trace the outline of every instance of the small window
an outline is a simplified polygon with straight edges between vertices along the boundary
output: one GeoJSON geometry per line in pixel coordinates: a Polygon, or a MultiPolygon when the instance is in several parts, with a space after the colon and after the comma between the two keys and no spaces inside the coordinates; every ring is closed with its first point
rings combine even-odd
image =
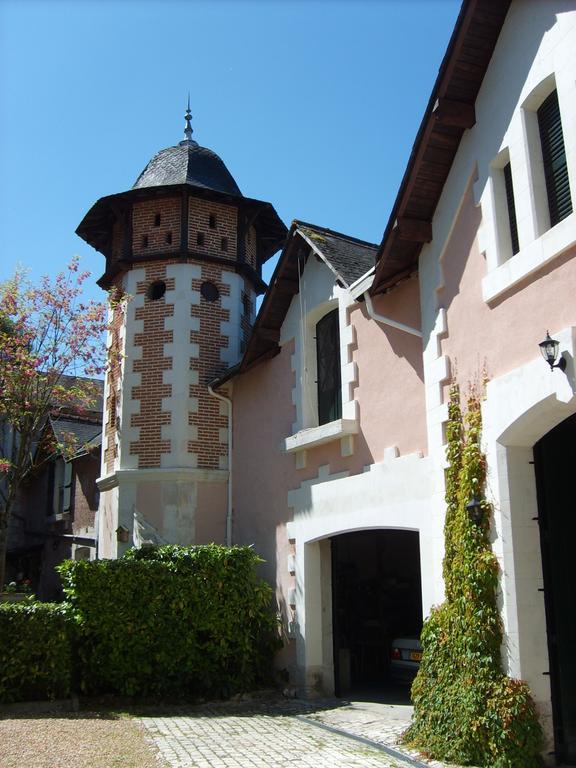
{"type": "Polygon", "coordinates": [[[196,238],[196,244],[199,246],[203,246],[204,244],[204,234],[200,232],[198,232],[196,238]]]}
{"type": "Polygon", "coordinates": [[[223,252],[227,252],[228,250],[228,238],[226,237],[222,237],[221,240],[221,249],[223,252]]]}
{"type": "Polygon", "coordinates": [[[152,301],[156,301],[160,299],[165,295],[166,289],[166,285],[164,281],[155,281],[149,285],[147,292],[147,297],[152,301]]]}
{"type": "Polygon", "coordinates": [[[148,235],[144,235],[142,238],[142,248],[147,248],[149,244],[149,242],[148,235]]]}
{"type": "Polygon", "coordinates": [[[550,218],[550,225],[553,226],[572,213],[572,207],[565,149],[557,91],[553,91],[543,102],[537,112],[538,121],[550,218]]]}
{"type": "Polygon", "coordinates": [[[215,229],[216,227],[216,217],[214,214],[210,214],[209,217],[209,228],[211,229],[215,229]]]}
{"type": "Polygon", "coordinates": [[[165,241],[167,245],[171,245],[173,241],[172,232],[167,232],[165,236],[165,241]]]}
{"type": "Polygon", "coordinates": [[[511,172],[511,164],[507,163],[503,170],[504,179],[506,194],[507,209],[512,249],[512,253],[515,254],[519,252],[519,244],[516,213],[512,175],[511,172]]]}
{"type": "Polygon", "coordinates": [[[340,358],[339,325],[338,308],[324,316],[316,325],[317,379],[318,407],[318,424],[321,425],[341,418],[341,379],[340,358]]]}
{"type": "Polygon", "coordinates": [[[206,281],[202,283],[200,291],[203,298],[207,301],[211,303],[217,301],[220,295],[218,288],[212,281],[206,281]]]}
{"type": "Polygon", "coordinates": [[[154,217],[154,227],[159,227],[161,224],[161,215],[160,213],[156,213],[154,217]]]}

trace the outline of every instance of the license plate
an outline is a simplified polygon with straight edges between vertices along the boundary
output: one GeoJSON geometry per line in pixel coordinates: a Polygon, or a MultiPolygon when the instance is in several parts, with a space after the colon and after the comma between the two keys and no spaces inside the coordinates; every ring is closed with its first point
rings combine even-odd
{"type": "Polygon", "coordinates": [[[422,657],[422,652],[421,652],[414,651],[410,653],[410,659],[414,661],[420,661],[422,657]]]}

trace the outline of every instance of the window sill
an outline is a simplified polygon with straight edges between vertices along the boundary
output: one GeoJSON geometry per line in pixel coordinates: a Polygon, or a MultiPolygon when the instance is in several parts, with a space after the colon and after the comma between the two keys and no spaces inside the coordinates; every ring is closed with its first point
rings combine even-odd
{"type": "Polygon", "coordinates": [[[487,274],[482,281],[482,289],[484,301],[488,303],[492,301],[527,277],[552,261],[570,248],[576,246],[575,228],[576,224],[576,214],[574,212],[521,250],[511,258],[487,274]]]}
{"type": "Polygon", "coordinates": [[[354,419],[339,419],[320,426],[302,430],[291,436],[285,439],[285,449],[287,453],[292,453],[311,448],[338,440],[345,437],[358,433],[359,429],[358,422],[354,419]]]}

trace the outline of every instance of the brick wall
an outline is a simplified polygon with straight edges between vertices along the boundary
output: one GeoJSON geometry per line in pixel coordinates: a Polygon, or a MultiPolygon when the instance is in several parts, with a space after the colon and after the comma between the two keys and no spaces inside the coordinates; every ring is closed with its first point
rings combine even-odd
{"type": "MultiPolygon", "coordinates": [[[[112,311],[108,355],[107,390],[107,395],[104,405],[103,432],[104,467],[106,473],[112,472],[118,455],[117,436],[117,421],[118,411],[121,395],[120,387],[122,368],[122,340],[121,336],[125,319],[125,309],[121,304],[117,304],[112,311]]],[[[117,280],[116,288],[120,289],[120,284],[117,280]]]]}
{"type": "Polygon", "coordinates": [[[132,214],[133,250],[134,255],[140,257],[157,252],[165,252],[178,251],[180,247],[181,209],[181,198],[164,198],[162,199],[134,202],[132,214]]]}
{"type": "Polygon", "coordinates": [[[217,256],[235,261],[237,253],[237,210],[234,206],[193,198],[189,199],[189,218],[188,227],[189,249],[198,252],[217,256]],[[222,248],[222,238],[226,239],[227,251],[222,248]],[[199,233],[203,238],[203,244],[198,243],[199,233]],[[212,215],[213,221],[214,227],[210,226],[210,219],[212,215]]]}
{"type": "Polygon", "coordinates": [[[171,445],[170,440],[162,440],[162,425],[169,425],[171,421],[171,412],[162,409],[162,399],[171,396],[172,389],[171,385],[163,383],[163,371],[172,369],[172,358],[164,356],[164,344],[173,342],[173,330],[165,330],[165,318],[173,316],[174,309],[173,304],[167,304],[164,296],[154,300],[148,294],[151,284],[162,281],[168,290],[174,290],[174,278],[166,277],[166,266],[173,261],[144,264],[145,272],[145,279],[137,283],[136,294],[144,294],[144,306],[136,309],[134,319],[143,321],[143,333],[134,333],[134,347],[141,347],[141,357],[132,361],[133,371],[141,374],[141,384],[132,388],[131,399],[139,401],[139,413],[132,414],[130,426],[139,428],[139,439],[130,443],[129,451],[131,455],[137,455],[139,468],[159,467],[162,453],[170,453],[171,445]]]}
{"type": "Polygon", "coordinates": [[[197,427],[197,439],[188,441],[188,451],[197,455],[199,468],[210,469],[220,469],[228,454],[227,444],[223,437],[228,424],[226,414],[222,412],[221,402],[209,394],[206,386],[228,366],[221,361],[221,350],[227,346],[229,340],[221,333],[221,322],[230,320],[230,311],[221,307],[221,298],[229,295],[230,289],[228,285],[222,282],[222,269],[215,265],[203,263],[201,279],[192,281],[192,290],[200,291],[203,282],[210,281],[216,285],[220,293],[220,298],[212,303],[201,296],[199,305],[191,306],[192,317],[199,317],[199,331],[191,331],[191,342],[199,345],[199,357],[190,359],[190,369],[197,371],[197,384],[190,384],[190,397],[197,398],[198,406],[196,412],[189,412],[189,424],[197,427]]]}
{"type": "Polygon", "coordinates": [[[246,258],[246,262],[256,270],[257,268],[257,247],[256,232],[254,227],[250,226],[246,235],[245,244],[246,258]]]}
{"type": "Polygon", "coordinates": [[[80,535],[85,532],[86,528],[90,529],[94,528],[95,515],[98,505],[98,491],[96,485],[96,480],[99,474],[99,464],[97,455],[89,454],[74,460],[74,490],[73,511],[72,532],[80,535]]]}

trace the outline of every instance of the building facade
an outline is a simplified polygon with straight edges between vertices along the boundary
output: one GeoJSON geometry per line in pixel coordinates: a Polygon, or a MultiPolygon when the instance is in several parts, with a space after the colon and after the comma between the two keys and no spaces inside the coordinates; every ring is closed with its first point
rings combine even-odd
{"type": "Polygon", "coordinates": [[[115,285],[134,298],[115,307],[110,343],[124,354],[107,379],[99,538],[102,556],[116,556],[129,544],[150,541],[251,543],[266,560],[262,572],[275,587],[285,645],[277,663],[303,691],[341,692],[387,676],[387,652],[394,637],[416,635],[432,606],[442,601],[445,441],[449,384],[486,386],[483,407],[483,445],[488,465],[487,493],[493,505],[492,541],[500,566],[500,601],[505,637],[503,660],[507,673],[529,682],[548,736],[550,753],[567,765],[576,765],[575,581],[569,570],[574,524],[568,482],[576,448],[575,308],[576,258],[576,9],[573,2],[465,0],[423,119],[382,243],[373,244],[296,220],[287,233],[270,205],[243,198],[230,176],[226,188],[199,176],[205,157],[216,157],[190,140],[157,155],[130,192],[101,199],[83,221],[78,232],[107,256],[103,287],[115,285]],[[281,256],[256,318],[253,298],[261,288],[259,265],[283,244],[281,256]],[[550,368],[538,348],[548,331],[557,342],[565,367],[550,368]],[[187,158],[186,174],[170,176],[181,155],[187,158]],[[117,529],[126,529],[128,541],[119,545],[117,529]]]}

